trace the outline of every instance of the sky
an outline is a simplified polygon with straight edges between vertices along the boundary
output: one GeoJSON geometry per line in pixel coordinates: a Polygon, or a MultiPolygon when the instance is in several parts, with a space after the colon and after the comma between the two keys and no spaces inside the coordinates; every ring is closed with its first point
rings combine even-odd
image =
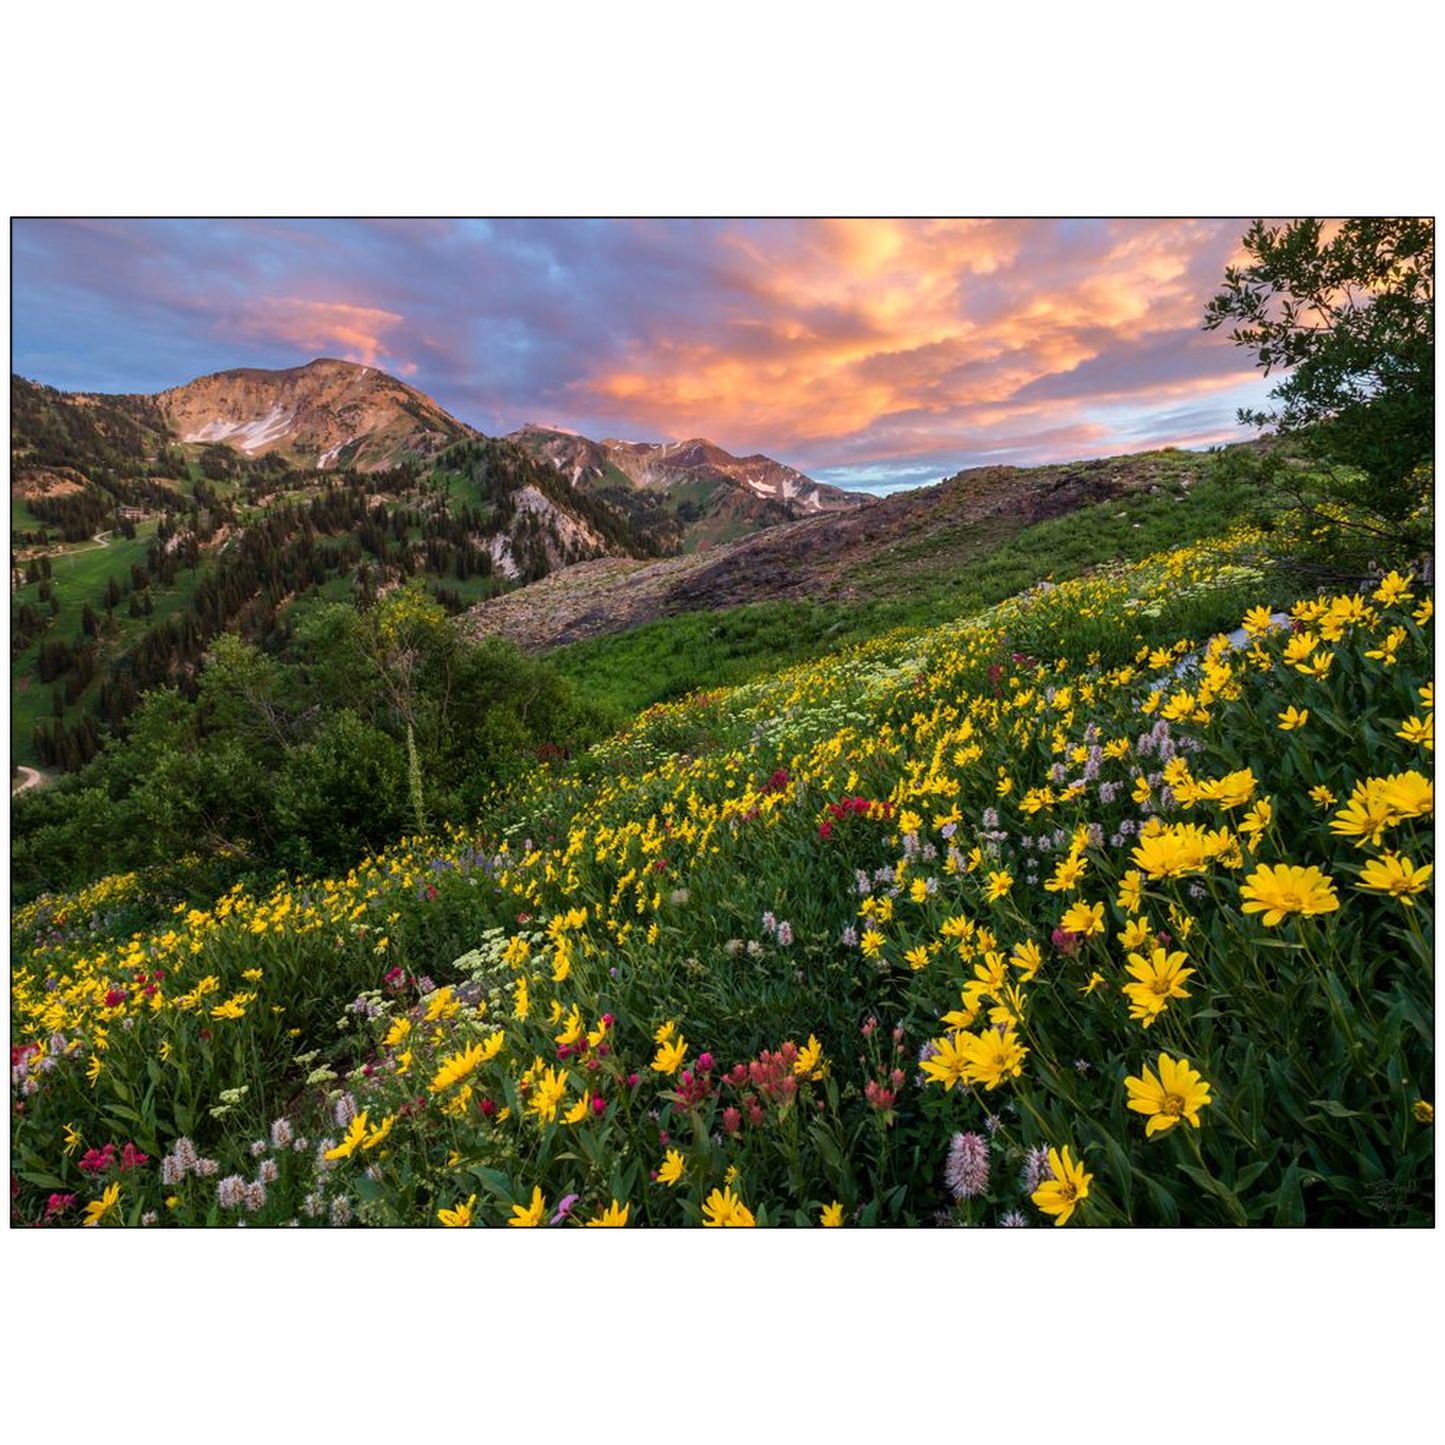
{"type": "Polygon", "coordinates": [[[1261,403],[1271,385],[1226,335],[1201,331],[1204,308],[1238,251],[1247,220],[883,220],[561,221],[555,220],[18,220],[12,223],[12,371],[66,390],[149,393],[231,366],[288,367],[325,355],[372,364],[400,376],[482,431],[499,435],[529,422],[567,427],[592,437],[667,441],[703,435],[734,453],[764,452],[828,483],[878,491],[933,481],[968,466],[1073,460],[1168,445],[1199,447],[1246,437],[1235,412],[1261,403]]]}

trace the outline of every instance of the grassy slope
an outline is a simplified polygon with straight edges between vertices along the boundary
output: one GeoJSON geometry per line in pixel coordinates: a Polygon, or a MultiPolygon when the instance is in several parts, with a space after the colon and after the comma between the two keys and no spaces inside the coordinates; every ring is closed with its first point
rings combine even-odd
{"type": "Polygon", "coordinates": [[[715,613],[686,613],[622,633],[574,644],[551,653],[552,660],[590,697],[624,716],[695,689],[737,684],[786,664],[804,661],[899,626],[922,626],[968,615],[1048,578],[1072,577],[1109,560],[1132,560],[1224,530],[1239,505],[1238,493],[1210,480],[1101,504],[1007,535],[1006,524],[977,526],[930,537],[923,545],[897,545],[855,578],[864,601],[777,601],[738,607],[715,613]]]}
{"type": "MultiPolygon", "coordinates": [[[[1018,840],[1099,820],[1103,839],[1134,815],[1129,786],[1164,760],[1126,747],[1076,803],[1052,795],[1034,812],[1023,797],[1049,780],[1054,760],[1092,736],[1129,743],[1157,712],[1149,689],[1175,687],[1168,659],[1104,678],[1088,659],[1102,625],[1131,656],[1138,636],[1185,651],[1250,606],[1287,603],[1261,576],[1244,585],[1200,556],[1038,593],[967,624],[903,632],[705,704],[664,709],[598,750],[590,773],[542,774],[495,804],[486,822],[513,839],[509,859],[482,861],[496,834],[412,841],[327,887],[286,886],[178,921],[134,951],[148,968],[157,948],[189,986],[214,973],[217,999],[261,997],[214,1051],[184,1005],[136,1012],[134,1030],[113,1029],[99,1086],[86,1088],[79,1056],[21,1118],[15,1136],[34,1212],[49,1189],[76,1185],[60,1124],[77,1119],[87,1140],[115,1131],[99,1114],[119,1081],[131,1090],[164,1038],[198,1087],[185,1099],[169,1075],[137,1138],[153,1155],[186,1130],[227,1169],[253,1169],[247,1150],[278,1107],[310,1109],[307,1128],[327,1129],[324,1097],[307,1098],[299,1071],[320,1047],[341,1071],[374,1057],[385,1020],[336,1032],[345,1002],[395,964],[454,981],[471,968],[491,1001],[485,1024],[460,1017],[443,1040],[415,1034],[411,1076],[351,1078],[360,1106],[397,1124],[376,1190],[353,1185],[381,1221],[421,1222],[482,1188],[489,1223],[540,1188],[551,1202],[576,1189],[589,1212],[614,1197],[651,1222],[680,1223],[732,1164],[751,1205],[811,1222],[821,1202],[838,1197],[853,1218],[926,1220],[951,1202],[939,1186],[950,1135],[997,1110],[1000,1198],[985,1220],[1021,1202],[1011,1184],[1022,1148],[1070,1143],[1095,1173],[1085,1219],[1103,1223],[1250,1222],[1373,1222],[1370,1189],[1382,1180],[1411,1191],[1429,1216],[1430,1135],[1408,1125],[1414,1078],[1428,1077],[1429,1003],[1414,956],[1418,916],[1351,886],[1360,853],[1330,830],[1306,789],[1326,783],[1343,799],[1356,778],[1422,763],[1393,729],[1429,673],[1428,636],[1411,628],[1399,666],[1370,665],[1365,634],[1349,637],[1324,683],[1277,659],[1267,674],[1236,659],[1238,690],[1213,720],[1177,724],[1197,776],[1215,778],[1247,765],[1278,811],[1258,858],[1148,885],[1150,922],[1182,932],[1198,975],[1152,1035],[1124,1017],[1117,895],[1133,844],[1124,834],[1090,845],[1083,897],[1108,911],[1107,932],[1080,957],[1054,952],[1028,988],[1029,1052],[1022,1077],[996,1094],[907,1084],[891,1156],[864,1102],[858,1023],[871,1011],[900,1025],[908,1058],[936,1034],[972,964],[944,948],[952,915],[965,913],[998,929],[1000,950],[1048,937],[1074,899],[1043,888],[1061,850],[1018,840]],[[721,1142],[715,1119],[693,1125],[649,1067],[655,1026],[668,1019],[725,1065],[779,1039],[818,1035],[839,1091],[801,1143],[769,1128],[721,1142]],[[938,887],[903,891],[883,922],[884,957],[876,967],[834,941],[859,915],[855,867],[902,866],[892,820],[851,818],[821,837],[817,819],[830,798],[887,792],[939,850],[915,863],[938,887]],[[563,1060],[568,1105],[605,1080],[608,1116],[577,1131],[524,1118],[517,1073],[534,1057],[554,1057],[559,1020],[575,1005],[586,1021],[615,1014],[614,1063],[594,1077],[563,1060]],[[1187,1052],[1219,1090],[1200,1133],[1150,1140],[1124,1106],[1123,1074],[1152,1060],[1156,1046],[1187,1052]],[[1324,864],[1340,884],[1342,911],[1303,935],[1273,930],[1239,909],[1242,870],[1264,860],[1324,864]],[[505,1052],[474,1081],[518,1116],[507,1129],[428,1108],[402,1118],[399,1107],[456,1047],[505,1027],[505,1052]],[[1003,838],[1015,886],[1007,903],[984,897],[984,874],[943,867],[950,806],[962,812],[958,845],[1003,838]],[[515,1005],[515,969],[482,931],[520,928],[530,920],[532,1016],[515,1005]],[[542,923],[584,904],[590,910],[565,981],[542,923]],[[688,1156],[678,1188],[648,1187],[644,1171],[663,1156],[662,1126],[688,1156]],[[212,1124],[200,1106],[243,1082],[254,1094],[234,1121],[212,1124]],[[798,942],[778,948],[757,936],[763,908],[791,920],[798,942]],[[1309,703],[1315,731],[1297,736],[1274,725],[1285,702],[1309,703]],[[1370,1044],[1354,1059],[1333,1024],[1343,1007],[1370,1044]],[[1037,635],[1047,671],[1007,658],[1024,635],[1037,635]],[[1342,1003],[1319,979],[1357,979],[1361,997],[1342,1003]],[[1190,1149],[1201,1142],[1214,1191],[1200,1189],[1190,1149]],[[1110,973],[1111,989],[1084,987],[1095,965],[1110,973]],[[987,834],[984,808],[1004,814],[1004,833],[987,834]],[[785,793],[765,782],[779,765],[791,773],[785,793]],[[1298,935],[1329,954],[1296,958],[1298,935]],[[921,970],[904,951],[938,945],[921,970]],[[758,943],[742,963],[729,938],[758,943]]],[[[52,903],[17,914],[24,946],[43,922],[69,929],[61,954],[94,957],[96,905],[123,905],[106,924],[116,941],[133,926],[123,882],[69,910],[52,903]]],[[[76,1011],[51,1023],[76,1033],[97,1003],[79,987],[52,1004],[33,974],[22,1005],[76,1011]]],[[[307,1160],[286,1158],[267,1222],[279,1222],[315,1182],[307,1160]]],[[[181,1222],[216,1221],[212,1186],[185,1187],[181,1222]]],[[[1240,829],[1241,812],[1211,801],[1186,821],[1240,829]]],[[[158,1204],[148,1175],[128,1182],[127,1209],[158,1204]]],[[[1428,859],[1429,828],[1412,825],[1398,835],[1428,859]]],[[[349,1190],[364,1166],[353,1160],[326,1187],[349,1190]]]]}

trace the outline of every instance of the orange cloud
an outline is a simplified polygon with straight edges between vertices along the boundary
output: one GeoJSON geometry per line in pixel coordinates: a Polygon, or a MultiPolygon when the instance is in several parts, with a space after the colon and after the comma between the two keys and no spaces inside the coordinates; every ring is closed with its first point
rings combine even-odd
{"type": "Polygon", "coordinates": [[[414,363],[396,358],[383,340],[383,334],[404,324],[401,314],[372,307],[291,297],[272,297],[249,303],[236,328],[249,337],[289,344],[308,354],[334,353],[342,359],[373,365],[383,360],[405,374],[417,371],[414,363]]]}
{"type": "MultiPolygon", "coordinates": [[[[1230,232],[1215,222],[1170,221],[1109,224],[1072,240],[1050,240],[1051,227],[1034,222],[853,220],[806,223],[763,231],[740,229],[720,237],[728,263],[729,298],[713,334],[683,342],[674,335],[634,337],[624,357],[604,360],[565,387],[580,404],[623,410],[639,424],[673,437],[707,431],[748,445],[786,442],[805,452],[876,429],[896,447],[898,436],[888,419],[908,416],[947,419],[955,446],[972,431],[1061,410],[1061,401],[1018,397],[1024,389],[1099,363],[1096,401],[1140,393],[1163,396],[1226,390],[1251,373],[1247,358],[1235,369],[1210,365],[1196,376],[1131,377],[1103,365],[1111,356],[1175,333],[1198,332],[1208,286],[1220,280],[1230,232]]],[[[1063,408],[1077,412],[1084,400],[1077,392],[1063,408]]]]}

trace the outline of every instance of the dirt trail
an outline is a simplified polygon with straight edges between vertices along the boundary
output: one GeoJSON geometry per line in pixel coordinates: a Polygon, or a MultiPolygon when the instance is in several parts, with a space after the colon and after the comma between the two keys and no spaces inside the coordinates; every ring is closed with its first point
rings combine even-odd
{"type": "Polygon", "coordinates": [[[18,769],[19,777],[12,780],[12,797],[31,789],[41,786],[50,780],[48,776],[36,769],[21,765],[18,769]]]}

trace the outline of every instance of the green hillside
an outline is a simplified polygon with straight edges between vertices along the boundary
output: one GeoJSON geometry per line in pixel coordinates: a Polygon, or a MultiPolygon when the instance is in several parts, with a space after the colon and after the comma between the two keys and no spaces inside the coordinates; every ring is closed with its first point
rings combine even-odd
{"type": "Polygon", "coordinates": [[[12,495],[12,762],[71,771],[95,756],[106,738],[125,731],[144,690],[168,683],[191,693],[208,643],[225,630],[281,651],[295,626],[319,599],[366,599],[415,577],[452,613],[599,551],[647,554],[656,544],[604,504],[572,491],[553,470],[504,442],[462,442],[431,461],[370,473],[299,471],[278,455],[249,459],[225,446],[175,445],[144,398],[74,398],[15,378],[12,382],[14,491],[12,495]]]}
{"type": "Polygon", "coordinates": [[[656,1223],[1411,1223],[1433,1217],[1431,934],[1433,664],[1431,591],[1413,570],[1301,597],[1284,562],[1309,554],[1308,532],[1241,530],[1042,585],[943,625],[903,627],[791,669],[655,707],[572,761],[531,770],[486,800],[474,824],[414,836],[329,875],[258,879],[191,906],[167,870],[131,872],[31,903],[14,916],[16,1030],[34,1089],[15,1131],[23,1215],[42,1212],[50,1192],[89,1193],[68,1149],[125,1141],[167,1166],[124,1178],[114,1209],[129,1222],[545,1223],[554,1216],[656,1223]]]}

